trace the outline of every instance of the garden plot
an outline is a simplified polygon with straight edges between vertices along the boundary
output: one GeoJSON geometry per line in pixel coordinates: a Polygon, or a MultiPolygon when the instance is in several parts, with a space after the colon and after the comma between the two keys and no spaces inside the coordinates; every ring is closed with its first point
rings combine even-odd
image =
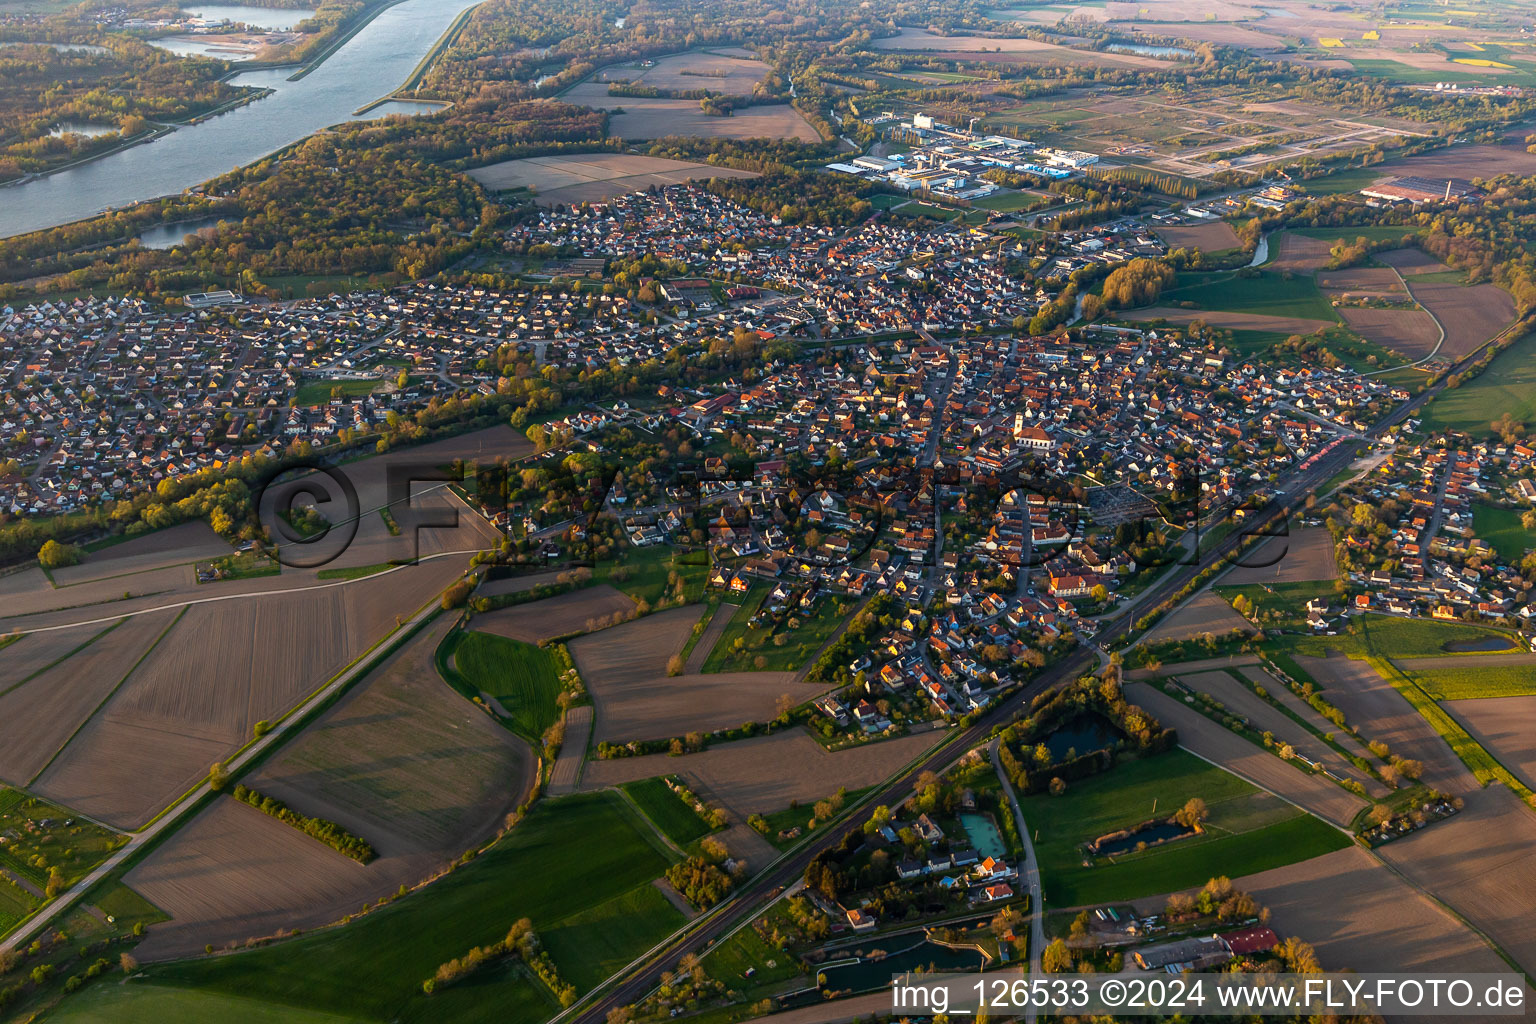
{"type": "Polygon", "coordinates": [[[751,672],[667,675],[667,660],[682,651],[700,614],[697,606],[681,606],[573,640],[568,646],[596,706],[595,743],[676,737],[691,731],[710,731],[775,718],[780,697],[788,693],[797,704],[813,693],[798,683],[794,672],[751,672]]]}

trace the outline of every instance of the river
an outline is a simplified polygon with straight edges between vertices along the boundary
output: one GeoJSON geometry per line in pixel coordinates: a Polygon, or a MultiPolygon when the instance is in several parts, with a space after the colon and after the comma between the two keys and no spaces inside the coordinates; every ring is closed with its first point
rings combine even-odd
{"type": "MultiPolygon", "coordinates": [[[[231,82],[274,88],[273,94],[196,125],[183,127],[149,143],[131,147],[76,167],[0,189],[0,238],[67,223],[113,208],[176,193],[252,162],[326,127],[354,119],[352,112],[399,87],[459,14],[479,0],[408,0],[384,11],[305,78],[288,82],[292,69],[254,71],[232,77],[231,82]]],[[[384,116],[375,110],[364,117],[384,116]]]]}

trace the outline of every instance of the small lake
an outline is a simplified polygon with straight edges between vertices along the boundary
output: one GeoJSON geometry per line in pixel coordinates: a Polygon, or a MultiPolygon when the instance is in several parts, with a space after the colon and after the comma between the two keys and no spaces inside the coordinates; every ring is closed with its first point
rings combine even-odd
{"type": "Polygon", "coordinates": [[[61,53],[82,53],[103,54],[108,52],[106,47],[94,44],[72,43],[10,41],[0,42],[0,48],[17,47],[29,45],[34,45],[46,47],[61,53]]]}
{"type": "Polygon", "coordinates": [[[986,957],[976,949],[955,949],[930,942],[924,938],[910,942],[912,936],[893,936],[888,938],[869,938],[871,948],[886,949],[888,955],[879,960],[867,959],[834,967],[818,968],[818,972],[826,976],[826,989],[860,992],[889,987],[892,976],[919,968],[926,970],[931,964],[939,971],[959,972],[976,970],[986,962],[986,957]],[[911,943],[899,949],[890,949],[889,943],[911,943]]]}
{"type": "Polygon", "coordinates": [[[361,116],[371,119],[380,118],[391,115],[419,116],[437,113],[446,107],[446,103],[427,101],[399,100],[388,100],[370,108],[361,116]]]}
{"type": "Polygon", "coordinates": [[[145,41],[150,45],[183,57],[210,57],[236,62],[252,60],[255,56],[255,52],[247,48],[230,46],[225,42],[207,37],[190,36],[169,36],[145,41]]]}
{"type": "Polygon", "coordinates": [[[210,5],[188,7],[184,9],[187,15],[215,22],[225,21],[273,31],[288,31],[316,14],[315,9],[291,8],[269,8],[244,5],[210,5]]]}
{"type": "Polygon", "coordinates": [[[170,224],[158,225],[137,236],[137,240],[146,248],[163,250],[172,248],[183,243],[186,236],[215,225],[222,218],[214,217],[207,217],[170,224]]]}
{"type": "Polygon", "coordinates": [[[972,845],[975,849],[980,859],[992,858],[1002,860],[1007,856],[1006,846],[997,828],[989,817],[976,813],[960,813],[959,819],[972,845]]]}
{"type": "Polygon", "coordinates": [[[1175,840],[1196,834],[1194,829],[1169,821],[1165,821],[1147,825],[1126,836],[1103,843],[1093,852],[1098,856],[1113,856],[1133,852],[1143,843],[1149,846],[1159,843],[1175,840]]]}
{"type": "Polygon", "coordinates": [[[1500,635],[1486,635],[1471,639],[1449,641],[1442,645],[1442,649],[1451,653],[1480,653],[1506,651],[1517,649],[1517,645],[1508,637],[1500,635]]]}
{"type": "Polygon", "coordinates": [[[72,121],[62,121],[53,127],[49,133],[49,137],[63,137],[69,135],[77,135],[92,138],[117,133],[119,129],[114,125],[103,125],[72,121]]]}
{"type": "Polygon", "coordinates": [[[1122,44],[1118,43],[1109,45],[1105,49],[1112,52],[1133,54],[1164,59],[1187,59],[1196,56],[1195,52],[1186,48],[1143,44],[1122,44]]]}
{"type": "Polygon", "coordinates": [[[1050,733],[1043,741],[1056,761],[1067,760],[1069,752],[1079,756],[1098,751],[1112,748],[1120,741],[1121,735],[1108,720],[1097,714],[1085,713],[1073,716],[1050,733]]]}

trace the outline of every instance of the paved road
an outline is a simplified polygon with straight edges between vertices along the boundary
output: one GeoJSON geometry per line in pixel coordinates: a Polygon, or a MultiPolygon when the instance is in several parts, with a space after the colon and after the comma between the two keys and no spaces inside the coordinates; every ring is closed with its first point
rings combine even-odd
{"type": "MultiPolygon", "coordinates": [[[[665,942],[616,975],[618,979],[555,1019],[583,1024],[600,1024],[611,1010],[637,1002],[655,986],[662,970],[673,968],[684,954],[701,952],[761,910],[776,889],[794,883],[812,859],[863,825],[856,817],[824,831],[746,885],[721,911],[665,942]]],[[[1013,696],[993,707],[969,728],[957,732],[869,800],[869,805],[898,806],[914,793],[916,778],[924,771],[942,772],[988,737],[992,730],[1015,719],[1036,695],[1092,670],[1101,663],[1101,651],[1083,646],[1013,696]]],[[[1247,533],[1258,534],[1278,520],[1282,522],[1301,506],[1305,496],[1354,459],[1351,446],[1343,446],[1310,469],[1286,481],[1287,496],[1241,531],[1229,533],[1199,563],[1167,576],[1149,589],[1158,601],[1172,597],[1204,568],[1233,556],[1247,533]]],[[[1132,633],[1129,616],[1105,627],[1097,639],[1107,645],[1132,633]]]]}
{"type": "MultiPolygon", "coordinates": [[[[163,833],[173,829],[213,791],[208,783],[204,782],[169,808],[142,830],[131,835],[126,844],[0,943],[0,951],[21,947],[74,904],[77,899],[163,833]]],[[[239,771],[301,727],[310,712],[371,670],[387,645],[387,640],[374,654],[356,663],[297,708],[263,737],[257,740],[227,763],[229,775],[237,775],[239,771]]],[[[402,636],[423,622],[441,608],[434,598],[400,628],[393,636],[402,636]]]]}
{"type": "MultiPolygon", "coordinates": [[[[1045,940],[1043,925],[1043,890],[1032,838],[1011,782],[1001,767],[999,755],[1000,739],[994,739],[990,746],[990,757],[1015,820],[1024,848],[1023,880],[1030,890],[1031,912],[1029,942],[1029,972],[1031,977],[1042,976],[1042,957],[1045,940]]],[[[1038,1009],[1032,1005],[1026,1010],[1025,1019],[1028,1024],[1035,1024],[1038,1017],[1038,1009]]]]}

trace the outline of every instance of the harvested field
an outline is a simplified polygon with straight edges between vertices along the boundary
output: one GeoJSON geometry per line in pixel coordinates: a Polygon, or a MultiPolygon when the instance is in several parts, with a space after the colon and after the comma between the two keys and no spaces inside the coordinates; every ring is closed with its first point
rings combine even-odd
{"type": "Polygon", "coordinates": [[[1191,310],[1172,307],[1158,306],[1133,311],[1126,316],[1141,322],[1162,319],[1178,325],[1185,325],[1200,319],[1215,328],[1307,335],[1332,324],[1328,321],[1296,317],[1290,317],[1201,309],[1191,310]]]}
{"type": "MultiPolygon", "coordinates": [[[[1223,671],[1178,676],[1180,682],[1192,689],[1207,694],[1223,704],[1230,712],[1246,719],[1255,730],[1273,733],[1277,744],[1289,744],[1300,754],[1315,762],[1319,762],[1341,778],[1357,780],[1364,785],[1372,798],[1379,799],[1388,795],[1387,789],[1378,782],[1358,770],[1336,751],[1298,724],[1278,708],[1223,671]]],[[[1267,690],[1284,689],[1278,681],[1268,680],[1263,683],[1267,690]]],[[[1336,731],[1336,727],[1327,724],[1325,731],[1336,731]]]]}
{"type": "Polygon", "coordinates": [[[564,796],[576,791],[590,738],[592,721],[592,707],[587,704],[567,710],[565,717],[565,733],[564,740],[550,773],[548,791],[551,796],[564,796]]]}
{"type": "Polygon", "coordinates": [[[1230,224],[1224,221],[1219,221],[1188,226],[1160,227],[1155,230],[1171,248],[1201,249],[1206,252],[1215,252],[1239,247],[1241,243],[1230,224]]]}
{"type": "Polygon", "coordinates": [[[482,582],[476,591],[476,596],[490,597],[521,593],[538,586],[556,583],[561,574],[560,570],[522,575],[518,575],[502,579],[482,582]]]}
{"type": "Polygon", "coordinates": [[[624,81],[651,86],[663,90],[683,91],[704,88],[729,96],[747,96],[765,78],[769,68],[750,51],[738,48],[734,53],[720,50],[694,50],[656,58],[648,68],[637,64],[617,65],[602,69],[595,77],[596,81],[604,83],[624,81]]]}
{"type": "Polygon", "coordinates": [[[1317,282],[1320,288],[1345,294],[1386,295],[1404,296],[1405,290],[1396,273],[1390,267],[1356,267],[1347,269],[1318,271],[1317,282]]]}
{"type": "MultiPolygon", "coordinates": [[[[671,135],[745,139],[763,137],[796,139],[809,142],[819,141],[817,133],[793,107],[787,104],[749,106],[736,111],[732,116],[718,117],[705,114],[696,100],[608,95],[608,83],[589,80],[575,86],[560,96],[563,101],[604,110],[624,110],[609,117],[609,132],[611,136],[627,139],[653,139],[671,135]]],[[[692,88],[708,88],[709,79],[701,79],[692,88]]]]}
{"type": "MultiPolygon", "coordinates": [[[[1360,740],[1332,723],[1286,685],[1261,666],[1244,666],[1240,671],[1246,677],[1264,688],[1270,697],[1286,707],[1295,715],[1310,724],[1312,728],[1325,735],[1332,734],[1336,742],[1356,756],[1370,760],[1373,756],[1360,740]]],[[[1368,787],[1377,784],[1370,780],[1364,780],[1368,787]]]]}
{"type": "Polygon", "coordinates": [[[871,46],[875,49],[939,52],[943,58],[1004,63],[1042,64],[1074,66],[1109,66],[1167,70],[1173,63],[1139,55],[1077,49],[1031,39],[957,35],[945,36],[923,29],[903,28],[897,35],[873,40],[871,46]]]}
{"type": "Polygon", "coordinates": [[[9,597],[20,594],[49,591],[53,588],[47,577],[39,567],[35,566],[0,576],[0,597],[9,597]]]}
{"type": "Polygon", "coordinates": [[[1430,314],[1421,310],[1406,310],[1340,307],[1338,311],[1346,324],[1363,338],[1414,360],[1425,358],[1435,352],[1441,338],[1440,327],[1430,314]]]}
{"type": "Polygon", "coordinates": [[[645,156],[610,154],[580,154],[567,156],[548,156],[506,161],[469,171],[469,175],[491,190],[505,190],[525,187],[533,189],[540,202],[551,205],[605,200],[630,192],[644,190],[654,185],[664,185],[714,177],[731,178],[757,177],[757,173],[725,167],[645,156]]]}
{"type": "Polygon", "coordinates": [[[1324,659],[1302,656],[1295,657],[1297,664],[1322,687],[1325,698],[1345,713],[1347,721],[1366,737],[1386,743],[1396,756],[1419,760],[1423,766],[1422,781],[1446,793],[1461,795],[1477,788],[1477,783],[1449,746],[1393,686],[1365,662],[1336,655],[1324,659]]]}
{"type": "Polygon", "coordinates": [[[208,941],[220,945],[266,935],[297,925],[295,910],[309,906],[344,906],[355,910],[369,869],[297,830],[233,798],[220,798],[189,826],[181,830],[125,876],[126,884],[171,916],[171,921],[154,925],[135,955],[146,961],[199,952],[208,941]]]}
{"type": "Polygon", "coordinates": [[[1377,851],[1383,860],[1452,907],[1504,949],[1528,974],[1536,971],[1536,931],[1530,924],[1536,913],[1536,817],[1507,788],[1495,785],[1465,795],[1465,808],[1454,817],[1383,846],[1377,851]]]}
{"type": "MultiPolygon", "coordinates": [[[[1409,175],[1429,177],[1491,178],[1505,174],[1536,175],[1536,154],[1528,153],[1522,144],[1516,145],[1456,145],[1385,162],[1379,166],[1386,172],[1401,176],[1409,175]]],[[[1456,65],[1455,71],[1477,73],[1495,70],[1456,65]]]]}
{"type": "Polygon", "coordinates": [[[804,805],[827,797],[843,786],[851,790],[883,782],[944,737],[941,730],[926,730],[895,739],[869,743],[831,754],[802,729],[793,730],[717,745],[698,753],[675,757],[663,754],[589,762],[580,787],[586,791],[671,773],[682,775],[703,799],[721,804],[743,819],[750,814],[780,811],[796,800],[804,805]]]}
{"type": "Polygon", "coordinates": [[[568,646],[597,707],[594,741],[623,742],[639,739],[664,739],[696,730],[707,731],[773,718],[781,695],[791,694],[797,702],[812,694],[798,684],[794,672],[754,672],[666,675],[668,658],[682,650],[700,613],[697,606],[681,606],[574,640],[568,646]]]}
{"type": "Polygon", "coordinates": [[[1265,541],[1246,559],[1252,566],[1236,566],[1220,578],[1219,585],[1270,584],[1290,582],[1337,580],[1338,573],[1332,536],[1325,527],[1301,529],[1287,536],[1277,536],[1265,541]]]}
{"type": "Polygon", "coordinates": [[[155,927],[140,953],[162,959],[281,928],[314,927],[354,911],[361,903],[422,880],[492,832],[532,784],[534,759],[527,745],[455,693],[435,673],[432,656],[455,619],[441,615],[246,782],[303,813],[330,819],[373,845],[379,857],[363,867],[285,825],[232,801],[221,801],[131,873],[127,881],[148,896],[145,878],[172,891],[178,907],[161,904],[176,920],[155,927]],[[266,822],[325,856],[284,844],[267,849],[266,822]],[[230,834],[251,833],[252,856],[224,846],[230,834]],[[248,892],[245,880],[259,869],[265,877],[260,892],[248,892]],[[234,819],[221,809],[228,803],[256,818],[234,819]]]}
{"type": "Polygon", "coordinates": [[[1498,698],[1474,698],[1442,703],[1443,707],[1459,721],[1473,737],[1528,786],[1536,786],[1536,696],[1514,696],[1498,698]]]}
{"type": "Polygon", "coordinates": [[[76,648],[91,641],[109,627],[110,623],[28,634],[0,649],[0,691],[5,691],[43,670],[55,662],[70,655],[76,648]]]}
{"type": "MultiPolygon", "coordinates": [[[[25,786],[42,770],[79,727],[112,692],[178,616],[173,610],[129,618],[95,639],[89,646],[0,697],[0,778],[16,786],[25,786]]],[[[41,637],[70,636],[76,632],[67,630],[41,637]]]]}
{"type": "Polygon", "coordinates": [[[1277,756],[1231,732],[1180,701],[1166,695],[1145,683],[1131,683],[1126,688],[1126,697],[1150,713],[1164,725],[1178,730],[1180,746],[1259,787],[1278,795],[1295,805],[1343,829],[1368,802],[1322,777],[1309,775],[1288,765],[1277,756]]]}
{"type": "Polygon", "coordinates": [[[1313,944],[1326,971],[1350,968],[1359,972],[1486,972],[1507,970],[1507,966],[1483,940],[1443,908],[1405,882],[1363,848],[1351,847],[1291,865],[1237,878],[1233,884],[1273,911],[1275,928],[1283,935],[1295,935],[1313,944]],[[1392,921],[1392,927],[1382,928],[1383,921],[1392,921]]]}
{"type": "Polygon", "coordinates": [[[1272,257],[1267,266],[1272,269],[1297,273],[1312,274],[1331,258],[1331,242],[1325,239],[1314,238],[1292,232],[1282,232],[1277,239],[1272,239],[1272,257]]]}
{"type": "Polygon", "coordinates": [[[137,827],[203,776],[213,760],[226,756],[248,738],[256,721],[279,717],[392,630],[398,617],[444,587],[460,573],[455,559],[441,559],[341,586],[194,605],[38,780],[41,790],[54,799],[120,827],[137,827]]]}
{"type": "Polygon", "coordinates": [[[1387,251],[1376,255],[1377,260],[1395,269],[1406,278],[1429,273],[1441,273],[1451,269],[1420,249],[1414,248],[1406,248],[1387,251]]]}
{"type": "Polygon", "coordinates": [[[54,581],[61,586],[70,586],[79,583],[230,555],[234,549],[201,520],[185,523],[121,542],[86,555],[79,564],[53,570],[54,581]]]}
{"type": "Polygon", "coordinates": [[[1410,280],[1410,290],[1414,298],[1444,326],[1446,334],[1445,342],[1439,354],[1450,360],[1459,359],[1471,353],[1512,323],[1517,315],[1511,294],[1492,284],[1465,285],[1452,282],[1414,282],[1410,280]]]}
{"type": "Polygon", "coordinates": [[[582,630],[601,629],[613,620],[614,616],[632,616],[636,611],[636,604],[631,598],[610,586],[603,584],[588,587],[565,594],[493,611],[475,616],[471,624],[475,630],[534,644],[582,630]]]}
{"type": "Polygon", "coordinates": [[[708,625],[691,652],[685,667],[685,673],[697,674],[702,672],[704,664],[729,625],[733,616],[739,609],[739,605],[722,603],[715,610],[708,625]]]}
{"type": "Polygon", "coordinates": [[[1151,644],[1161,641],[1186,639],[1208,633],[1220,636],[1236,629],[1253,630],[1252,624],[1237,614],[1224,599],[1207,590],[1193,599],[1157,624],[1147,635],[1144,642],[1151,644]]]}
{"type": "Polygon", "coordinates": [[[1148,668],[1132,669],[1125,672],[1125,678],[1133,680],[1156,678],[1163,676],[1209,671],[1258,664],[1258,658],[1253,655],[1230,655],[1215,658],[1161,665],[1154,669],[1148,668]]]}
{"type": "Polygon", "coordinates": [[[229,755],[231,744],[125,722],[107,722],[99,715],[88,723],[35,784],[37,793],[120,828],[138,828],[206,775],[212,763],[229,755]]]}

